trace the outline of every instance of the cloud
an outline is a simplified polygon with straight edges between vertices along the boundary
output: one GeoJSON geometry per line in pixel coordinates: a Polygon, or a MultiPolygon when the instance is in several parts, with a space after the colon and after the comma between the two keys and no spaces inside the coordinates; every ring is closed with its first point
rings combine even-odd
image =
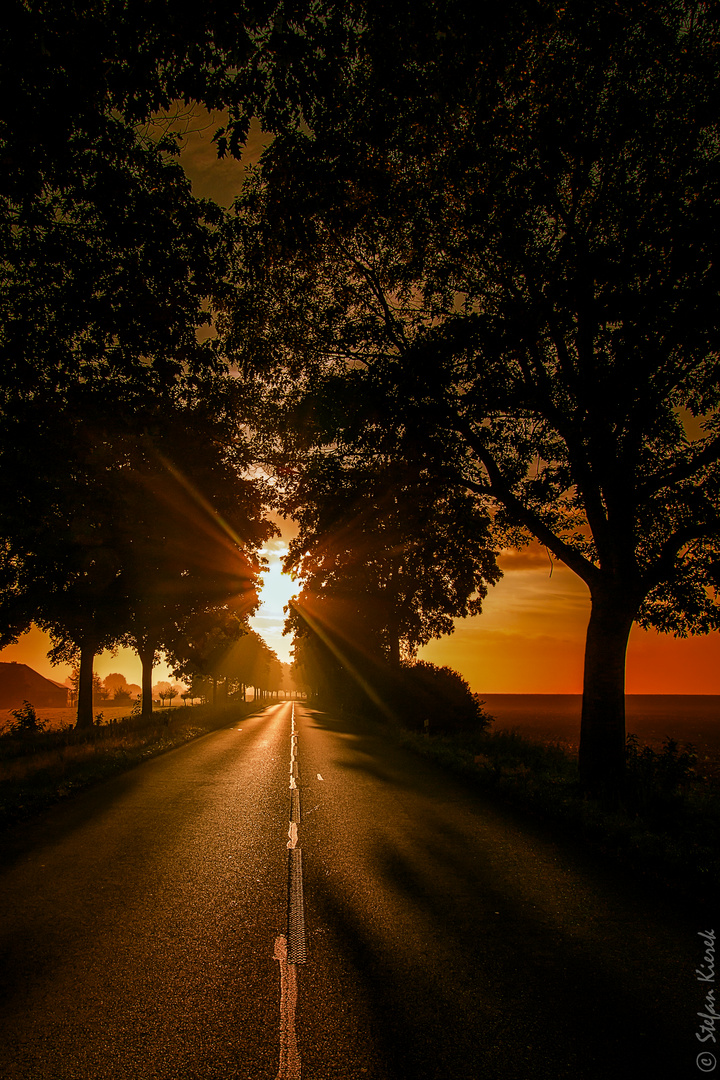
{"type": "Polygon", "coordinates": [[[288,554],[288,545],[286,540],[281,537],[274,537],[266,542],[262,550],[262,554],[266,556],[271,561],[280,561],[288,554]]]}
{"type": "Polygon", "coordinates": [[[550,577],[550,571],[554,572],[560,564],[550,556],[547,549],[538,543],[534,542],[522,549],[504,549],[499,552],[498,563],[502,570],[506,573],[530,569],[544,568],[550,577]]]}

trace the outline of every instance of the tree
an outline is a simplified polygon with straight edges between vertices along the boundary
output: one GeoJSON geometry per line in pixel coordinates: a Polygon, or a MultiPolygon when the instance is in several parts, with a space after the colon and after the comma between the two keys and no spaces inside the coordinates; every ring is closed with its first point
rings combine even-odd
{"type": "Polygon", "coordinates": [[[217,682],[225,676],[224,661],[234,647],[248,632],[246,611],[239,615],[226,605],[217,604],[188,614],[185,619],[178,621],[175,641],[168,641],[167,650],[170,661],[174,664],[174,675],[185,680],[208,679],[212,687],[212,704],[217,704],[217,682]]]}
{"type": "Polygon", "coordinates": [[[171,707],[173,699],[181,692],[177,685],[173,685],[166,681],[161,681],[153,687],[153,694],[158,697],[164,705],[165,701],[170,701],[171,707]]]}
{"type": "Polygon", "coordinates": [[[143,662],[144,700],[150,701],[152,669],[160,650],[177,654],[179,637],[188,621],[227,605],[245,622],[257,606],[260,567],[259,548],[277,530],[265,515],[267,499],[264,484],[247,476],[253,452],[246,434],[242,404],[237,402],[237,381],[216,379],[185,404],[166,401],[153,435],[132,440],[132,468],[126,476],[123,491],[127,529],[124,539],[125,569],[131,601],[128,636],[143,662]]]}
{"type": "Polygon", "coordinates": [[[176,386],[153,408],[137,406],[128,419],[119,396],[110,407],[103,390],[84,395],[91,408],[57,408],[51,417],[38,410],[43,426],[34,440],[20,438],[1,455],[0,490],[9,476],[8,493],[0,511],[0,525],[6,538],[0,561],[3,572],[0,606],[6,643],[34,621],[52,632],[56,659],[80,660],[79,726],[93,724],[88,688],[94,653],[122,642],[135,644],[143,661],[144,708],[150,714],[152,665],[157,651],[176,639],[179,622],[209,606],[230,601],[247,616],[257,604],[258,548],[275,529],[265,518],[263,486],[244,475],[250,452],[235,401],[234,380],[213,379],[189,395],[176,386]],[[26,476],[19,499],[10,497],[19,476],[26,476]]]}
{"type": "MultiPolygon", "coordinates": [[[[168,574],[154,589],[124,548],[122,564],[117,555],[118,500],[100,525],[91,520],[101,501],[112,502],[108,488],[81,513],[87,470],[58,422],[96,432],[94,406],[120,411],[130,433],[142,434],[137,412],[147,416],[153,401],[193,394],[220,366],[213,344],[197,332],[212,322],[212,300],[221,277],[216,230],[222,212],[212,203],[195,199],[178,160],[178,138],[159,113],[172,113],[174,101],[203,102],[210,108],[229,107],[234,128],[224,147],[237,155],[248,131],[243,108],[254,84],[261,100],[268,94],[256,77],[259,52],[274,45],[272,14],[263,3],[246,5],[241,13],[224,2],[196,15],[180,14],[169,4],[110,3],[88,7],[11,0],[3,7],[0,45],[0,138],[4,167],[0,183],[0,249],[3,261],[0,295],[4,316],[0,340],[3,374],[0,396],[0,469],[4,511],[0,523],[2,546],[3,641],[11,641],[33,616],[56,635],[56,658],[81,658],[78,724],[93,723],[89,692],[93,650],[112,644],[120,632],[132,633],[150,671],[156,650],[157,624],[168,620],[168,574]],[[144,596],[132,587],[142,580],[144,596]]],[[[141,536],[134,536],[135,552],[144,545],[141,536]]]]}
{"type": "Polygon", "coordinates": [[[268,124],[295,112],[302,93],[297,74],[311,69],[319,39],[337,37],[340,19],[327,19],[317,5],[294,3],[286,18],[263,0],[238,6],[221,0],[210,8],[181,13],[169,0],[151,5],[136,0],[77,6],[64,1],[51,5],[38,0],[7,0],[0,15],[0,137],[4,166],[0,183],[0,250],[3,262],[0,296],[5,314],[0,341],[7,404],[43,385],[59,395],[79,378],[110,381],[119,374],[161,383],[183,364],[202,368],[212,347],[195,338],[196,321],[211,322],[211,311],[197,302],[213,293],[207,258],[220,208],[194,198],[177,159],[180,138],[172,114],[191,114],[195,104],[213,110],[227,109],[230,128],[217,136],[219,152],[240,155],[253,110],[265,113],[268,124]],[[312,26],[315,46],[306,38],[312,26]]]}
{"type": "Polygon", "coordinates": [[[359,696],[363,699],[363,693],[372,701],[372,691],[367,695],[368,682],[349,658],[346,640],[347,624],[343,625],[338,629],[334,620],[321,611],[321,618],[316,620],[310,606],[305,603],[303,617],[300,621],[293,642],[293,673],[296,684],[306,694],[310,704],[328,703],[342,708],[359,696]]]}
{"type": "Polygon", "coordinates": [[[132,688],[131,684],[128,684],[126,677],[120,673],[111,673],[103,679],[103,686],[108,694],[114,696],[120,691],[124,691],[129,693],[132,688]]]}
{"type": "Polygon", "coordinates": [[[300,526],[298,535],[291,541],[284,569],[295,571],[303,583],[302,593],[290,612],[289,625],[298,632],[303,622],[303,608],[317,606],[316,599],[336,600],[339,621],[347,624],[347,635],[357,641],[361,623],[365,626],[364,647],[398,668],[402,656],[413,657],[418,647],[453,630],[453,618],[479,613],[488,582],[493,583],[501,576],[488,543],[489,519],[463,491],[449,487],[439,491],[425,452],[416,447],[416,460],[402,464],[374,453],[356,456],[350,463],[331,453],[314,453],[306,460],[284,505],[300,526]]]}
{"type": "Polygon", "coordinates": [[[258,633],[250,628],[246,628],[246,633],[231,644],[230,648],[223,653],[215,669],[218,675],[225,678],[227,686],[239,692],[244,701],[248,685],[253,687],[256,701],[263,692],[279,689],[282,681],[282,669],[275,653],[258,633]]]}
{"type": "Polygon", "coordinates": [[[27,430],[8,423],[4,432],[7,441],[0,452],[0,533],[4,539],[0,555],[0,643],[9,644],[33,622],[49,632],[53,643],[51,659],[78,665],[78,727],[92,727],[93,659],[97,652],[119,643],[127,614],[127,596],[121,574],[116,491],[109,481],[112,465],[76,417],[60,406],[52,413],[40,401],[24,412],[38,424],[27,430]]]}
{"type": "Polygon", "coordinates": [[[2,640],[8,642],[33,619],[52,634],[55,659],[79,660],[78,726],[92,725],[92,656],[119,640],[127,611],[115,525],[119,506],[105,466],[106,447],[97,436],[97,416],[113,412],[128,423],[157,395],[184,385],[191,388],[214,364],[209,345],[200,343],[195,331],[210,320],[203,303],[210,290],[217,208],[193,198],[171,138],[152,139],[113,106],[107,92],[108,66],[93,67],[73,46],[92,42],[101,26],[92,17],[63,8],[51,13],[34,5],[10,4],[3,17],[12,15],[19,38],[2,35],[7,62],[2,73],[20,72],[12,102],[4,100],[0,135],[6,167],[0,189],[3,272],[0,287],[4,316],[0,345],[4,377],[0,398],[0,459],[3,621],[2,640]]]}
{"type": "Polygon", "coordinates": [[[716,93],[718,47],[714,15],[704,4],[668,1],[656,5],[604,3],[469,11],[454,2],[395,7],[384,17],[370,4],[354,58],[309,116],[309,128],[276,139],[237,207],[237,305],[224,327],[227,349],[241,363],[252,354],[264,362],[271,397],[283,403],[285,426],[295,421],[311,439],[352,453],[383,438],[385,451],[405,461],[408,432],[423,431],[443,456],[432,468],[493,509],[497,541],[519,543],[532,534],[587,583],[592,601],[585,660],[580,766],[586,788],[616,799],[622,784],[624,752],[624,657],[632,621],[680,634],[717,629],[719,436],[718,265],[714,250],[720,214],[716,93]],[[356,408],[329,412],[325,403],[338,397],[356,408]]]}

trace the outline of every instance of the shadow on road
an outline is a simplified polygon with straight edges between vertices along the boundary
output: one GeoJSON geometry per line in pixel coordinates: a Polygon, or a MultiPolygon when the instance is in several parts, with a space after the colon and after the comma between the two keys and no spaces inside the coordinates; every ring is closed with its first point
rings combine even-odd
{"type": "MultiPolygon", "coordinates": [[[[319,956],[345,956],[348,970],[337,974],[334,995],[348,1002],[370,1002],[375,1065],[363,1062],[369,1075],[396,1080],[573,1078],[603,1080],[612,1075],[676,1077],[695,1067],[694,1022],[699,1000],[693,974],[692,937],[699,929],[637,887],[585,856],[578,844],[558,841],[542,829],[531,828],[430,763],[395,746],[377,723],[306,709],[315,730],[337,734],[332,766],[348,776],[347,800],[354,805],[355,821],[333,827],[328,817],[317,823],[317,860],[321,860],[324,841],[336,844],[329,866],[342,860],[342,844],[348,848],[343,874],[329,877],[306,859],[310,916],[333,938],[333,949],[321,935],[316,938],[319,956]]],[[[334,1011],[334,1020],[353,1038],[352,1007],[334,1011]]],[[[344,1076],[341,1064],[317,1061],[318,1074],[344,1076]]],[[[319,995],[313,1005],[318,1014],[324,1006],[319,995]]],[[[323,1051],[333,1055],[331,1040],[323,1051]]]]}

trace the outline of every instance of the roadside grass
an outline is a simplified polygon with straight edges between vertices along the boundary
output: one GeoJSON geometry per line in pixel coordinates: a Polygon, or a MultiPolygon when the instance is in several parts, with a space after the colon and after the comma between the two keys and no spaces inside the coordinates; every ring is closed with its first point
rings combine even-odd
{"type": "Polygon", "coordinates": [[[46,730],[44,722],[24,707],[15,713],[16,721],[0,732],[0,824],[5,827],[32,817],[75,794],[153,757],[226,725],[257,708],[252,702],[240,702],[219,706],[202,705],[154,711],[151,720],[144,721],[135,714],[107,723],[101,723],[86,731],[77,731],[73,728],[46,730]]]}
{"type": "Polygon", "coordinates": [[[626,787],[622,804],[611,811],[583,794],[579,782],[576,756],[560,745],[534,742],[513,731],[490,731],[430,737],[401,728],[397,734],[402,745],[467,777],[473,785],[584,842],[643,877],[694,900],[709,901],[717,897],[720,886],[720,782],[697,774],[693,749],[668,738],[660,752],[639,744],[636,736],[629,736],[626,751],[626,787]]]}

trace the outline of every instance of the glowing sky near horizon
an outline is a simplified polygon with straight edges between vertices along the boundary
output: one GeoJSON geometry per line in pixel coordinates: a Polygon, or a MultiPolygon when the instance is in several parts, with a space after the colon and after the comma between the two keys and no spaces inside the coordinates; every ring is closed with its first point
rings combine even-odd
{"type": "Polygon", "coordinates": [[[267,543],[262,553],[267,559],[269,566],[268,570],[263,576],[263,586],[261,594],[261,605],[258,611],[250,620],[251,627],[262,636],[270,648],[274,650],[282,662],[291,662],[292,636],[283,636],[283,628],[286,616],[283,610],[292,596],[300,590],[300,583],[292,581],[291,576],[282,572],[282,559],[287,553],[287,540],[280,538],[275,538],[267,543]]]}
{"type": "MultiPolygon", "coordinates": [[[[489,593],[480,616],[456,621],[455,634],[432,642],[420,651],[419,658],[458,669],[478,693],[581,693],[585,636],[590,610],[590,596],[584,583],[563,564],[552,563],[552,573],[546,550],[538,545],[524,551],[504,553],[499,560],[505,576],[489,593]]],[[[627,654],[626,692],[630,694],[720,694],[720,632],[684,640],[633,626],[627,654]]]]}

